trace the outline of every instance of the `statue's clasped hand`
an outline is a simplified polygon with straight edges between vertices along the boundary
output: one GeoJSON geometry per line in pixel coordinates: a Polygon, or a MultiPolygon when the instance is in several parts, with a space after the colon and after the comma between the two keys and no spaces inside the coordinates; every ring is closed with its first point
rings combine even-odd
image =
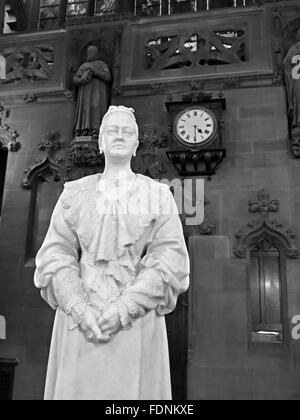
{"type": "Polygon", "coordinates": [[[79,328],[85,337],[87,341],[94,343],[106,343],[112,340],[115,335],[120,331],[122,327],[119,314],[115,306],[111,304],[101,315],[95,308],[88,306],[85,312],[79,325],[79,328]]]}
{"type": "Polygon", "coordinates": [[[93,343],[105,343],[110,341],[110,335],[103,333],[98,325],[99,312],[94,308],[87,306],[79,326],[80,331],[82,332],[86,340],[93,343]]]}
{"type": "Polygon", "coordinates": [[[120,320],[120,316],[117,307],[113,304],[112,304],[108,306],[108,307],[98,319],[98,325],[101,330],[103,334],[108,335],[112,338],[122,329],[122,325],[120,320]]]}

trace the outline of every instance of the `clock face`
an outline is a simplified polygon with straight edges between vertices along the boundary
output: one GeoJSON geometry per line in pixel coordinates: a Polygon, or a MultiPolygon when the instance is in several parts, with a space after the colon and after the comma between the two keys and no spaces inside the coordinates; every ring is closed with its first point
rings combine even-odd
{"type": "Polygon", "coordinates": [[[216,119],[213,113],[209,110],[205,108],[201,107],[195,107],[184,110],[180,113],[177,118],[175,122],[175,133],[177,138],[180,142],[186,146],[202,147],[212,141],[215,137],[217,129],[217,124],[216,119]]]}

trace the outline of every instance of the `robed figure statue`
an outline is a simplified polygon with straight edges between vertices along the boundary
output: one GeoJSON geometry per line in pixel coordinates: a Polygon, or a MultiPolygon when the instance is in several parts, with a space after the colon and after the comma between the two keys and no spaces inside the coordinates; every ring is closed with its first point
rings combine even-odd
{"type": "Polygon", "coordinates": [[[103,117],[108,108],[110,99],[110,91],[111,73],[107,65],[104,61],[100,60],[98,47],[94,46],[89,46],[87,52],[87,61],[81,65],[73,79],[74,83],[79,87],[75,120],[74,132],[75,136],[91,136],[97,139],[99,134],[99,127],[103,117]]]}
{"type": "Polygon", "coordinates": [[[175,309],[179,295],[187,291],[189,284],[190,264],[178,208],[169,186],[132,171],[131,161],[139,146],[139,132],[133,110],[122,106],[112,106],[104,118],[100,128],[99,147],[105,158],[105,171],[64,184],[64,190],[56,205],[45,240],[36,257],[35,285],[40,289],[42,296],[56,312],[51,345],[45,391],[45,400],[172,400],[168,343],[165,316],[175,309]]]}

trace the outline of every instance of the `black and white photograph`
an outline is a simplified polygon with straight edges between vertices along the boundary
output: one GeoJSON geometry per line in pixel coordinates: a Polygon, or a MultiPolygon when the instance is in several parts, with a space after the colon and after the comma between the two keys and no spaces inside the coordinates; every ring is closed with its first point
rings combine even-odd
{"type": "Polygon", "coordinates": [[[300,400],[300,0],[0,0],[0,401],[101,401],[99,415],[137,417],[171,415],[202,415],[202,401],[267,401],[300,400]]]}

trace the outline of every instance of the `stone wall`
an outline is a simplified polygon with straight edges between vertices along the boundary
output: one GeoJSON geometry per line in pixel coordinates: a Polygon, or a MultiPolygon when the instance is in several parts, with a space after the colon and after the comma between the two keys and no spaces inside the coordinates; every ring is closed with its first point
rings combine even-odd
{"type": "MultiPolygon", "coordinates": [[[[25,175],[24,170],[34,164],[35,160],[41,158],[41,153],[38,149],[38,145],[43,139],[47,132],[54,129],[61,133],[61,140],[70,139],[72,128],[72,118],[74,111],[74,105],[71,101],[51,104],[41,104],[37,103],[20,107],[11,107],[11,117],[9,121],[10,126],[20,133],[21,150],[15,153],[9,153],[0,228],[0,302],[1,314],[6,317],[7,327],[7,340],[0,342],[0,357],[18,358],[21,364],[16,368],[15,389],[15,399],[42,399],[53,317],[53,312],[42,300],[37,289],[33,286],[33,278],[34,268],[33,264],[25,260],[26,243],[27,231],[32,227],[28,225],[29,207],[31,191],[23,189],[21,185],[25,175]]],[[[49,201],[48,206],[55,205],[49,201]]]]}

